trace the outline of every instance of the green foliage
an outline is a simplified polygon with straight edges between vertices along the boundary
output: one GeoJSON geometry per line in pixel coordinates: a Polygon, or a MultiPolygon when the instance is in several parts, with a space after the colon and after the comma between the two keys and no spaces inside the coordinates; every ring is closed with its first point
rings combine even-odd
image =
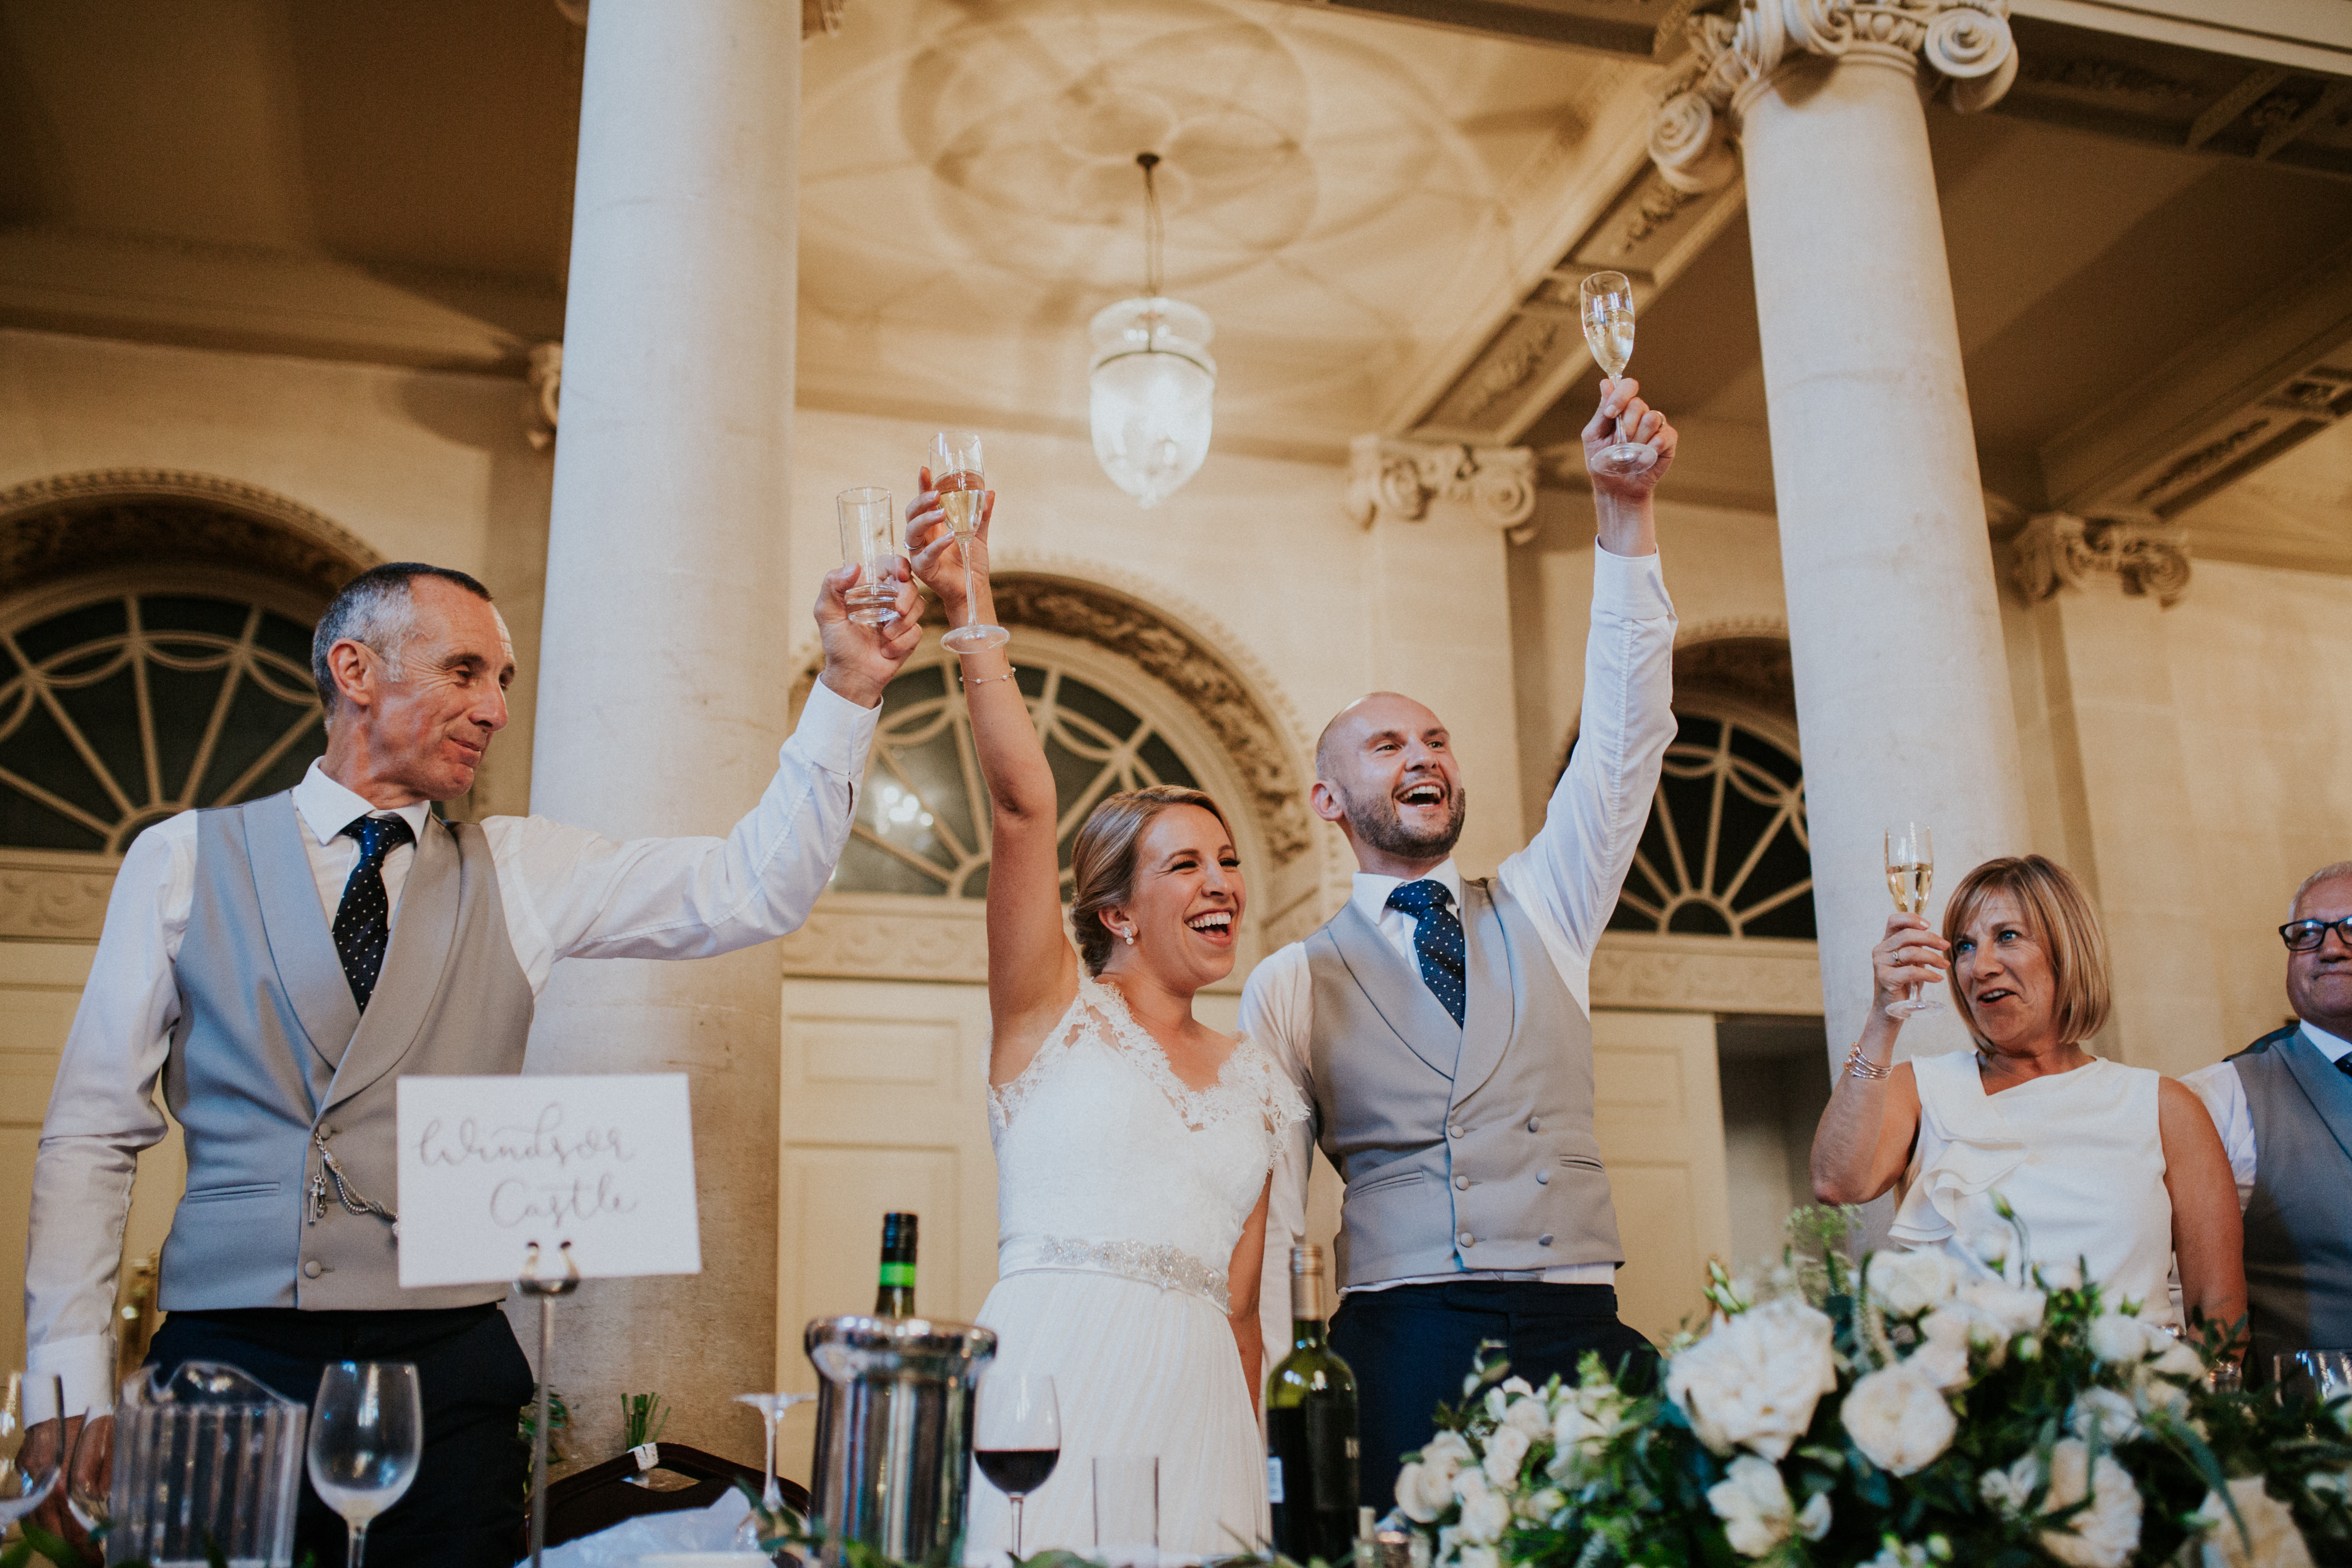
{"type": "MultiPolygon", "coordinates": [[[[624,1413],[624,1447],[632,1449],[649,1442],[657,1441],[666,1426],[669,1412],[659,1393],[621,1395],[624,1413]]],[[[551,1416],[551,1425],[557,1425],[551,1416]]]]}

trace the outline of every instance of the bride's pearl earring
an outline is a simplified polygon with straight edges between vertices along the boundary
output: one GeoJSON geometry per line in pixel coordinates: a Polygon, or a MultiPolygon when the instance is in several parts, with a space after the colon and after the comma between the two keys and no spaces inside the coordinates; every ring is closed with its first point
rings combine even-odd
{"type": "Polygon", "coordinates": [[[1122,930],[1120,934],[1127,944],[1132,946],[1136,942],[1134,928],[1130,926],[1122,930]]]}

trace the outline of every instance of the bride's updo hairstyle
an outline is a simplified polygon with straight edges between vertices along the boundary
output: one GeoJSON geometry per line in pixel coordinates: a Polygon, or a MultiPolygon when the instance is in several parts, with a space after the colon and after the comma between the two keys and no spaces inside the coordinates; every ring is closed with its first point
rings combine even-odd
{"type": "Polygon", "coordinates": [[[1211,795],[1191,787],[1164,784],[1108,795],[1094,807],[1075,836],[1071,861],[1074,886],[1070,917],[1076,945],[1089,975],[1100,974],[1117,938],[1100,917],[1103,911],[1125,902],[1132,893],[1136,872],[1137,845],[1152,819],[1173,806],[1192,805],[1211,813],[1230,831],[1230,824],[1211,795]]]}
{"type": "MultiPolygon", "coordinates": [[[[2053,1020],[2062,1044],[2078,1045],[2095,1036],[2106,1021],[2113,1005],[2108,949],[2096,911],[2081,883],[2063,867],[2039,854],[1988,860],[1967,874],[1950,895],[1943,922],[1943,936],[1956,945],[1990,894],[2009,892],[2020,909],[2025,931],[2045,952],[2053,978],[2053,1020]]],[[[1961,1018],[1980,1047],[1990,1049],[1991,1045],[1976,1025],[1969,999],[1959,985],[1956,962],[1952,980],[1961,1018]]]]}

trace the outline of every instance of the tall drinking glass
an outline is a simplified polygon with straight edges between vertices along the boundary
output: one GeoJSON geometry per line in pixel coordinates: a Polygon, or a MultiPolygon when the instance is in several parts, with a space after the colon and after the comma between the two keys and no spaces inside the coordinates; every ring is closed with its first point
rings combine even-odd
{"type": "Polygon", "coordinates": [[[1023,1556],[1023,1510],[1025,1498],[1048,1480],[1057,1464],[1062,1443],[1055,1386],[1050,1375],[997,1373],[983,1377],[976,1394],[974,1460],[987,1479],[1007,1496],[1012,1505],[1012,1555],[1016,1561],[1023,1556]]]}
{"type": "Polygon", "coordinates": [[[0,1387],[0,1531],[40,1507],[57,1485],[65,1464],[60,1379],[56,1374],[10,1371],[0,1387]]]}
{"type": "Polygon", "coordinates": [[[852,621],[878,627],[897,619],[897,592],[896,563],[899,554],[898,517],[887,488],[856,487],[837,493],[836,508],[843,561],[860,567],[860,576],[846,593],[852,621]]]}
{"type": "Polygon", "coordinates": [[[413,1483],[421,1457],[423,1426],[417,1370],[413,1363],[342,1362],[330,1365],[323,1373],[312,1412],[307,1451],[308,1473],[318,1496],[346,1521],[349,1532],[347,1568],[362,1568],[366,1531],[372,1521],[398,1501],[413,1483]]]}
{"type": "MultiPolygon", "coordinates": [[[[1899,912],[1923,916],[1933,881],[1934,856],[1931,829],[1907,822],[1899,828],[1890,828],[1885,835],[1885,868],[1890,891],[1899,912]]],[[[1885,1016],[1900,1020],[1920,1013],[1942,1010],[1942,1001],[1923,994],[1924,984],[1914,983],[1906,995],[1885,1005],[1885,1016]]]]}
{"type": "MultiPolygon", "coordinates": [[[[1587,342],[1598,364],[1612,380],[1622,377],[1633,348],[1635,327],[1634,301],[1631,280],[1621,272],[1604,271],[1586,276],[1580,288],[1580,317],[1587,342]]],[[[1652,446],[1628,439],[1621,419],[1618,442],[1601,449],[1591,460],[1596,470],[1612,475],[1626,475],[1644,471],[1655,463],[1658,454],[1652,446]]]]}
{"type": "MultiPolygon", "coordinates": [[[[971,542],[982,518],[986,489],[980,437],[973,432],[950,430],[938,433],[932,439],[929,462],[932,482],[964,559],[968,607],[971,583],[971,542]]],[[[959,654],[1000,646],[1009,641],[1009,633],[1002,626],[978,623],[976,607],[967,609],[974,619],[944,634],[942,644],[959,654]]]]}
{"type": "Polygon", "coordinates": [[[1115,1568],[1158,1568],[1159,1471],[1157,1457],[1105,1457],[1093,1459],[1096,1559],[1115,1568]]]}

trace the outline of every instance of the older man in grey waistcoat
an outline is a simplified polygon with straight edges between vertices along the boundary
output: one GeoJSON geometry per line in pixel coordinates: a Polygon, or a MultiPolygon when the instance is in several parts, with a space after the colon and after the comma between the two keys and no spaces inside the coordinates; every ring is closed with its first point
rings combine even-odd
{"type": "MultiPolygon", "coordinates": [[[[1345,834],[1360,866],[1349,901],[1314,936],[1269,956],[1249,978],[1241,1027],[1286,1064],[1314,1108],[1311,1131],[1345,1182],[1337,1266],[1344,1297],[1330,1338],[1360,1381],[1362,1500],[1385,1510],[1402,1455],[1427,1440],[1437,1404],[1456,1399],[1481,1340],[1503,1341],[1517,1371],[1538,1383],[1594,1350],[1645,1378],[1655,1365],[1648,1342],[1617,1320],[1613,1277],[1622,1255],[1594,1131],[1588,965],[1643,831],[1675,721],[1669,709],[1675,616],[1659,572],[1651,494],[1674,458],[1676,434],[1626,380],[1604,384],[1602,405],[1584,433],[1589,465],[1619,418],[1659,456],[1639,475],[1592,474],[1599,531],[1579,742],[1549,803],[1543,830],[1489,881],[1465,879],[1452,859],[1466,805],[1449,733],[1436,714],[1406,696],[1375,692],[1341,710],[1318,741],[1313,808],[1345,834]]],[[[1279,1271],[1303,1225],[1309,1131],[1302,1128],[1277,1171],[1267,1228],[1266,1264],[1279,1271]]],[[[1269,1283],[1261,1299],[1283,1301],[1288,1293],[1269,1283]]]]}
{"type": "MultiPolygon", "coordinates": [[[[239,805],[180,813],[139,836],[117,876],[93,968],[65,1047],[37,1159],[26,1269],[29,1362],[61,1375],[69,1418],[110,1407],[110,1311],[135,1157],[164,1134],[156,1083],[184,1133],[188,1180],[163,1253],[159,1303],[169,1314],[150,1360],[228,1362],[307,1404],[326,1364],[349,1358],[416,1363],[426,1418],[424,1458],[409,1492],[372,1526],[368,1568],[511,1563],[523,1482],[515,1425],[532,1379],[499,1306],[504,1287],[400,1288],[394,1118],[402,1076],[519,1073],[537,994],[562,957],[688,958],[734,951],[795,929],[824,885],[845,845],[884,686],[919,640],[910,586],[901,585],[901,617],[887,634],[851,624],[843,596],[851,568],[827,578],[816,607],[825,666],[763,799],[726,837],[617,841],[535,817],[447,823],[431,806],[468,792],[485,751],[509,717],[504,692],[516,669],[508,633],[483,584],[455,570],[403,563],[373,569],[347,585],[317,626],[311,660],[329,733],[326,752],[293,789],[239,805]]],[[[344,1558],[343,1526],[305,1483],[296,1545],[331,1566],[344,1558]]]]}
{"type": "Polygon", "coordinates": [[[2352,860],[2315,870],[2297,889],[2280,933],[2287,949],[2286,994],[2296,1021],[2257,1040],[2242,1053],[2185,1078],[2210,1110],[2231,1161],[2244,1216],[2244,1258],[2250,1315],[2249,1380],[2268,1380],[2273,1356],[2301,1349],[2352,1349],[2352,860]]]}

